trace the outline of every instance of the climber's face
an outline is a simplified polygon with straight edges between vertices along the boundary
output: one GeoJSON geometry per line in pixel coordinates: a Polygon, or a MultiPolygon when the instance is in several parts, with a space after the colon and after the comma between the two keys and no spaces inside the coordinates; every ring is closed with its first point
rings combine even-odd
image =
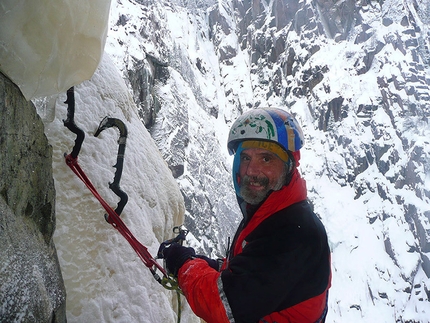
{"type": "Polygon", "coordinates": [[[279,190],[283,185],[285,183],[286,171],[285,163],[275,154],[271,151],[259,148],[251,148],[242,151],[240,157],[239,176],[240,174],[240,194],[245,201],[251,204],[257,204],[264,200],[270,190],[279,190]]]}

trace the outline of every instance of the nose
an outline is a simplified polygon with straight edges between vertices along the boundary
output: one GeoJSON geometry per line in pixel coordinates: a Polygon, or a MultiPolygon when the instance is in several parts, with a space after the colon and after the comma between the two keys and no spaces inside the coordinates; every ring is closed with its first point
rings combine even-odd
{"type": "Polygon", "coordinates": [[[256,160],[251,158],[246,164],[245,167],[246,167],[245,172],[246,175],[251,177],[255,177],[259,175],[260,173],[260,168],[259,164],[256,160]]]}

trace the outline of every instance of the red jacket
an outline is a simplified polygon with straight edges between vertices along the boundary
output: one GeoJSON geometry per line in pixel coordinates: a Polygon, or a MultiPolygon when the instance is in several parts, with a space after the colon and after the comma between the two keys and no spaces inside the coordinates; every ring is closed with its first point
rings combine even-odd
{"type": "Polygon", "coordinates": [[[313,323],[324,318],[327,308],[327,292],[330,285],[330,253],[324,227],[311,209],[306,199],[306,183],[295,170],[292,182],[280,190],[272,192],[259,208],[252,215],[246,214],[236,234],[231,250],[220,271],[214,269],[204,260],[197,258],[186,262],[180,269],[178,275],[179,284],[194,312],[208,323],[222,323],[226,322],[245,323],[269,322],[286,323],[313,323]]]}

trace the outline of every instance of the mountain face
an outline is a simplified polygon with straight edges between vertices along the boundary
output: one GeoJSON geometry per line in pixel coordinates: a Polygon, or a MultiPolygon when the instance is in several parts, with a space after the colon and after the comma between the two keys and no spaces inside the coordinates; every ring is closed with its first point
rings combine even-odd
{"type": "MultiPolygon", "coordinates": [[[[112,4],[105,52],[121,72],[136,103],[140,120],[136,120],[122,83],[118,81],[111,60],[105,57],[91,80],[78,89],[79,121],[88,132],[105,113],[117,115],[132,125],[129,148],[132,165],[124,174],[133,206],[128,220],[153,252],[181,216],[180,197],[163,162],[152,151],[152,142],[141,124],[146,126],[175,177],[185,201],[189,244],[214,257],[223,255],[241,217],[231,182],[231,156],[227,155],[226,146],[229,127],[239,114],[255,107],[281,107],[294,113],[302,126],[306,142],[302,150],[299,170],[307,182],[308,196],[327,231],[332,252],[333,283],[330,292],[328,322],[429,322],[430,304],[430,128],[428,123],[430,103],[430,57],[429,44],[430,0],[342,1],[303,0],[239,1],[169,1],[121,0],[112,4]],[[143,186],[149,182],[154,191],[143,186]]],[[[136,265],[131,250],[114,257],[114,251],[122,250],[121,243],[99,219],[100,209],[81,202],[80,187],[75,183],[70,188],[70,174],[64,170],[63,151],[70,143],[70,133],[65,133],[61,121],[66,114],[64,105],[58,104],[44,130],[54,149],[53,173],[56,178],[56,212],[63,215],[57,233],[66,281],[73,282],[68,289],[68,301],[79,305],[71,313],[72,320],[107,320],[118,315],[118,299],[131,306],[133,319],[171,321],[174,317],[168,292],[154,293],[156,282],[136,265]],[[82,213],[93,222],[71,236],[68,229],[74,226],[82,213]],[[81,208],[70,213],[70,200],[81,208]],[[75,254],[82,261],[78,272],[74,260],[75,254]],[[141,284],[127,278],[144,276],[141,284]],[[117,248],[103,244],[108,238],[117,248]],[[86,236],[96,243],[89,247],[86,236]],[[105,268],[104,275],[94,268],[105,268]]],[[[27,292],[34,278],[39,279],[33,293],[46,295],[41,317],[63,320],[65,294],[51,237],[53,232],[53,184],[49,169],[42,168],[47,180],[29,186],[29,200],[8,192],[8,177],[3,178],[2,226],[4,245],[2,259],[14,257],[11,247],[25,259],[29,250],[45,255],[17,269],[13,267],[2,277],[9,287],[16,288],[18,280],[27,292]],[[23,216],[16,221],[11,213],[22,203],[23,216]],[[37,214],[49,220],[30,222],[24,219],[37,214]],[[49,295],[52,284],[59,286],[59,294],[49,295]],[[41,183],[50,189],[33,191],[41,183]],[[32,232],[22,230],[30,225],[32,232]]],[[[83,148],[95,174],[106,174],[106,167],[98,163],[101,154],[91,154],[91,148],[83,148]]],[[[11,155],[11,174],[23,161],[14,162],[29,142],[9,142],[19,154],[11,155]]],[[[89,137],[86,142],[109,155],[107,139],[117,140],[112,133],[102,141],[89,137]]],[[[51,165],[50,152],[44,137],[36,155],[51,165]]],[[[12,119],[3,130],[20,128],[12,119]]],[[[39,119],[21,131],[42,126],[39,119]]],[[[26,176],[19,185],[38,178],[26,176]]],[[[23,174],[37,164],[30,161],[23,174]]],[[[33,108],[21,101],[16,107],[33,108]]],[[[16,314],[26,307],[11,307],[16,314]]],[[[21,296],[12,292],[9,301],[21,296]]],[[[96,176],[99,186],[106,181],[96,176]]]]}
{"type": "Polygon", "coordinates": [[[197,240],[192,242],[201,252],[222,255],[240,217],[230,178],[231,159],[226,152],[228,128],[238,115],[254,107],[278,106],[287,109],[297,116],[305,134],[300,170],[308,184],[309,197],[327,229],[333,253],[333,284],[330,302],[330,322],[429,322],[424,313],[430,311],[430,144],[430,67],[429,34],[430,0],[341,1],[309,0],[179,1],[163,2],[138,0],[113,3],[106,50],[123,74],[139,108],[139,114],[172,170],[182,170],[176,174],[187,208],[186,225],[197,240]]]}

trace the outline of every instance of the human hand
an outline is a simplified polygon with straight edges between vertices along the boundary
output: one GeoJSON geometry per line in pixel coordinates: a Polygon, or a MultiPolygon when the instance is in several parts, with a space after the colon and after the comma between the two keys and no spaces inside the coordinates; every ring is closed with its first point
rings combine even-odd
{"type": "Polygon", "coordinates": [[[185,247],[177,243],[172,243],[170,246],[166,247],[158,252],[158,257],[165,259],[166,268],[168,272],[172,274],[176,277],[180,268],[187,260],[192,258],[196,256],[194,248],[189,247],[185,247]]]}

